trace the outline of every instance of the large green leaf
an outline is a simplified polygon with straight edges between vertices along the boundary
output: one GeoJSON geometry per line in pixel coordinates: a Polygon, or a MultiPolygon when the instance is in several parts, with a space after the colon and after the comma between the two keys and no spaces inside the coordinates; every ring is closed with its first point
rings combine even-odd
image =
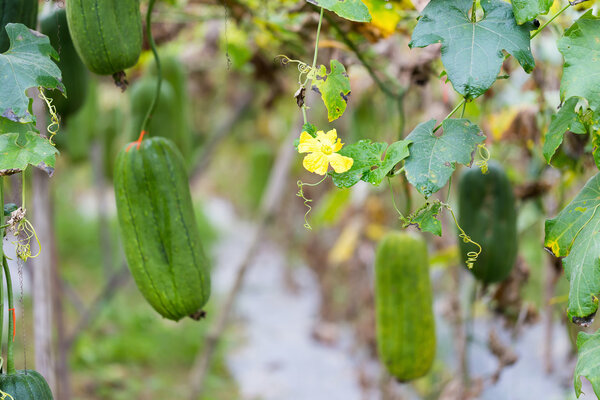
{"type": "Polygon", "coordinates": [[[579,324],[588,324],[598,308],[598,297],[600,293],[600,209],[600,173],[589,180],[577,196],[554,218],[545,222],[545,245],[556,257],[564,257],[563,263],[570,286],[567,314],[572,321],[579,324]]]}
{"type": "Polygon", "coordinates": [[[7,118],[16,122],[30,122],[34,120],[30,107],[30,99],[25,92],[31,87],[65,90],[61,80],[61,71],[51,58],[58,59],[58,54],[52,47],[47,37],[29,29],[24,24],[6,24],[6,28],[11,44],[10,48],[4,53],[0,55],[0,101],[0,116],[7,118]]]}
{"type": "Polygon", "coordinates": [[[470,18],[469,11],[473,3],[471,0],[432,0],[425,8],[409,43],[409,47],[424,47],[434,43],[442,42],[442,61],[452,84],[457,92],[468,98],[475,98],[484,93],[496,80],[504,59],[503,49],[513,55],[528,73],[536,65],[530,48],[530,30],[533,24],[517,25],[510,4],[500,0],[480,0],[485,14],[481,20],[473,23],[470,18]]]}
{"type": "Polygon", "coordinates": [[[592,385],[594,392],[599,399],[600,397],[600,332],[589,334],[585,332],[580,332],[577,337],[578,357],[574,375],[574,384],[576,395],[578,398],[582,392],[581,390],[582,386],[581,378],[582,376],[588,379],[592,385]]]}
{"type": "Polygon", "coordinates": [[[410,141],[404,140],[393,143],[389,146],[385,143],[373,143],[368,140],[363,140],[347,146],[341,149],[339,154],[353,158],[354,162],[350,170],[343,173],[339,173],[331,172],[332,178],[335,185],[342,188],[347,188],[353,186],[361,180],[371,183],[375,185],[379,185],[395,166],[409,155],[408,147],[410,141]]]}
{"type": "Polygon", "coordinates": [[[366,5],[359,0],[306,0],[310,3],[334,12],[339,16],[346,19],[359,22],[371,22],[371,16],[366,5]]]}
{"type": "Polygon", "coordinates": [[[320,66],[312,78],[312,89],[320,94],[327,109],[328,113],[328,118],[330,122],[340,117],[345,111],[350,94],[350,81],[343,64],[336,60],[331,60],[330,65],[331,70],[328,74],[325,64],[320,66]]]}
{"type": "Polygon", "coordinates": [[[480,128],[466,119],[449,119],[442,122],[443,135],[437,136],[434,132],[436,121],[432,120],[420,124],[405,138],[413,143],[409,146],[410,155],[405,162],[405,171],[407,179],[420,193],[427,197],[441,189],[448,181],[455,169],[457,162],[466,165],[471,165],[473,158],[473,153],[479,143],[485,141],[485,136],[480,134],[480,128]]]}
{"type": "Polygon", "coordinates": [[[545,135],[545,141],[543,147],[543,153],[547,162],[550,163],[552,157],[562,142],[563,141],[564,133],[570,130],[576,133],[586,133],[586,129],[579,117],[579,115],[576,111],[575,108],[579,100],[579,97],[571,97],[566,101],[558,112],[552,116],[551,122],[548,131],[545,135]]]}
{"type": "Polygon", "coordinates": [[[558,48],[564,57],[563,73],[560,90],[562,100],[575,96],[587,98],[592,109],[597,110],[600,106],[600,18],[593,15],[591,9],[572,25],[558,42],[558,48]]]}
{"type": "Polygon", "coordinates": [[[34,132],[29,132],[25,133],[9,133],[0,135],[0,176],[14,173],[25,170],[28,165],[32,165],[46,171],[50,176],[54,173],[55,158],[58,151],[55,147],[51,145],[47,139],[43,138],[34,132]]]}
{"type": "Polygon", "coordinates": [[[512,0],[512,5],[515,18],[518,24],[522,24],[535,18],[539,15],[543,15],[547,14],[552,5],[555,0],[512,0]]]}

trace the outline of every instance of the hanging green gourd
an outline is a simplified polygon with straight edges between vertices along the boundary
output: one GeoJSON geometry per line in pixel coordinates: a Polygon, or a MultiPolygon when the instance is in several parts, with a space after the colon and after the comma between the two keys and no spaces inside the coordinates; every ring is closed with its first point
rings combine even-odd
{"type": "MultiPolygon", "coordinates": [[[[479,168],[470,169],[462,174],[459,185],[459,224],[470,237],[481,245],[481,253],[469,269],[477,279],[486,284],[500,282],[508,277],[515,263],[518,249],[517,226],[517,215],[514,196],[512,187],[502,167],[494,162],[490,162],[487,173],[483,174],[479,168]]],[[[460,240],[461,254],[466,265],[472,264],[468,254],[472,249],[471,245],[460,240]]]]}
{"type": "Polygon", "coordinates": [[[126,85],[124,78],[124,70],[135,65],[141,53],[143,36],[139,0],[67,0],[66,5],[67,18],[70,33],[77,52],[90,71],[102,75],[112,75],[118,85],[126,85]]]}
{"type": "Polygon", "coordinates": [[[198,319],[204,316],[203,308],[209,299],[211,289],[209,263],[204,254],[194,213],[188,179],[183,158],[172,141],[159,137],[143,140],[150,126],[150,120],[156,107],[161,89],[160,63],[150,28],[151,24],[150,17],[155,0],[150,0],[147,16],[147,32],[157,65],[158,77],[153,101],[142,124],[139,140],[130,144],[123,149],[117,158],[114,176],[115,193],[120,230],[129,267],[140,291],[156,311],[166,318],[177,321],[186,316],[198,319]]]}
{"type": "Polygon", "coordinates": [[[434,360],[436,347],[435,324],[432,305],[433,297],[430,281],[427,245],[423,239],[411,233],[401,232],[389,232],[380,242],[377,248],[375,259],[375,300],[377,345],[379,357],[391,375],[402,382],[411,380],[424,376],[430,369],[434,360]]]}
{"type": "Polygon", "coordinates": [[[35,29],[37,21],[38,7],[38,0],[0,0],[0,54],[8,50],[10,44],[8,35],[5,29],[6,24],[11,23],[21,23],[32,29],[35,29]]]}

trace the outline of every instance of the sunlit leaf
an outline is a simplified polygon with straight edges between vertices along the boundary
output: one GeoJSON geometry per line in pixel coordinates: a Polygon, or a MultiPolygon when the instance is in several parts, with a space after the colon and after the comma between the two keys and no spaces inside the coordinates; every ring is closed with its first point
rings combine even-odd
{"type": "Polygon", "coordinates": [[[600,293],[600,209],[600,173],[589,180],[576,197],[554,218],[546,221],[545,228],[545,245],[556,257],[564,257],[563,263],[570,286],[567,314],[572,321],[579,324],[588,324],[598,308],[598,297],[600,293]]]}
{"type": "Polygon", "coordinates": [[[316,72],[312,81],[312,89],[320,94],[327,109],[329,122],[341,117],[346,109],[351,90],[350,85],[350,81],[345,68],[338,60],[331,60],[330,67],[332,69],[328,73],[326,66],[321,65],[316,72]]]}

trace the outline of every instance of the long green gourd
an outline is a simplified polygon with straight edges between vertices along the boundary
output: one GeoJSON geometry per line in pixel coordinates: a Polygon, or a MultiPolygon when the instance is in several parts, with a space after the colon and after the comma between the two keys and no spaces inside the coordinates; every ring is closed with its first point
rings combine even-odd
{"type": "MultiPolygon", "coordinates": [[[[500,165],[494,162],[489,162],[488,173],[484,174],[477,168],[470,169],[461,176],[459,187],[459,223],[463,229],[473,240],[481,245],[483,250],[470,270],[477,279],[486,284],[500,282],[508,277],[515,263],[518,249],[517,226],[517,215],[513,190],[506,174],[500,165]]],[[[467,253],[473,250],[472,245],[460,240],[460,247],[463,260],[467,263],[467,253]]]]}
{"type": "Polygon", "coordinates": [[[142,27],[139,0],[67,0],[66,8],[69,30],[76,49],[83,62],[92,72],[102,75],[115,75],[136,64],[142,49],[142,27]]]}
{"type": "Polygon", "coordinates": [[[202,309],[210,297],[210,285],[209,264],[204,254],[194,214],[188,180],[183,159],[173,142],[160,136],[136,142],[124,148],[117,158],[114,181],[119,223],[128,264],[140,291],[156,311],[166,318],[177,321],[187,315],[197,319],[203,315],[202,309]]]}
{"type": "Polygon", "coordinates": [[[391,375],[402,382],[411,380],[424,376],[430,369],[434,360],[436,347],[435,324],[432,306],[432,289],[430,284],[427,245],[423,239],[410,233],[400,232],[389,232],[380,242],[377,248],[375,260],[375,297],[377,345],[379,357],[391,375]]]}
{"type": "Polygon", "coordinates": [[[76,51],[69,32],[66,14],[64,9],[57,8],[44,16],[40,21],[41,32],[49,37],[51,45],[59,52],[60,59],[57,63],[62,73],[62,81],[65,87],[68,97],[66,98],[58,91],[53,91],[49,94],[58,113],[65,119],[74,114],[82,107],[85,101],[88,87],[89,73],[76,51]]]}
{"type": "Polygon", "coordinates": [[[32,29],[35,29],[37,21],[38,7],[38,0],[0,0],[0,54],[8,50],[10,43],[5,27],[9,23],[21,23],[32,29]]]}

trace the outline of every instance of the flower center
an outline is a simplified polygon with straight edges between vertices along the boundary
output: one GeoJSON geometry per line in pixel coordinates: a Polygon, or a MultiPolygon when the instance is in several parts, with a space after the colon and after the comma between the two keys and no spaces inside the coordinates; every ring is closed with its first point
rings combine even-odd
{"type": "Polygon", "coordinates": [[[325,154],[326,155],[331,155],[333,153],[333,149],[330,146],[326,145],[322,145],[321,150],[321,152],[325,154]]]}

